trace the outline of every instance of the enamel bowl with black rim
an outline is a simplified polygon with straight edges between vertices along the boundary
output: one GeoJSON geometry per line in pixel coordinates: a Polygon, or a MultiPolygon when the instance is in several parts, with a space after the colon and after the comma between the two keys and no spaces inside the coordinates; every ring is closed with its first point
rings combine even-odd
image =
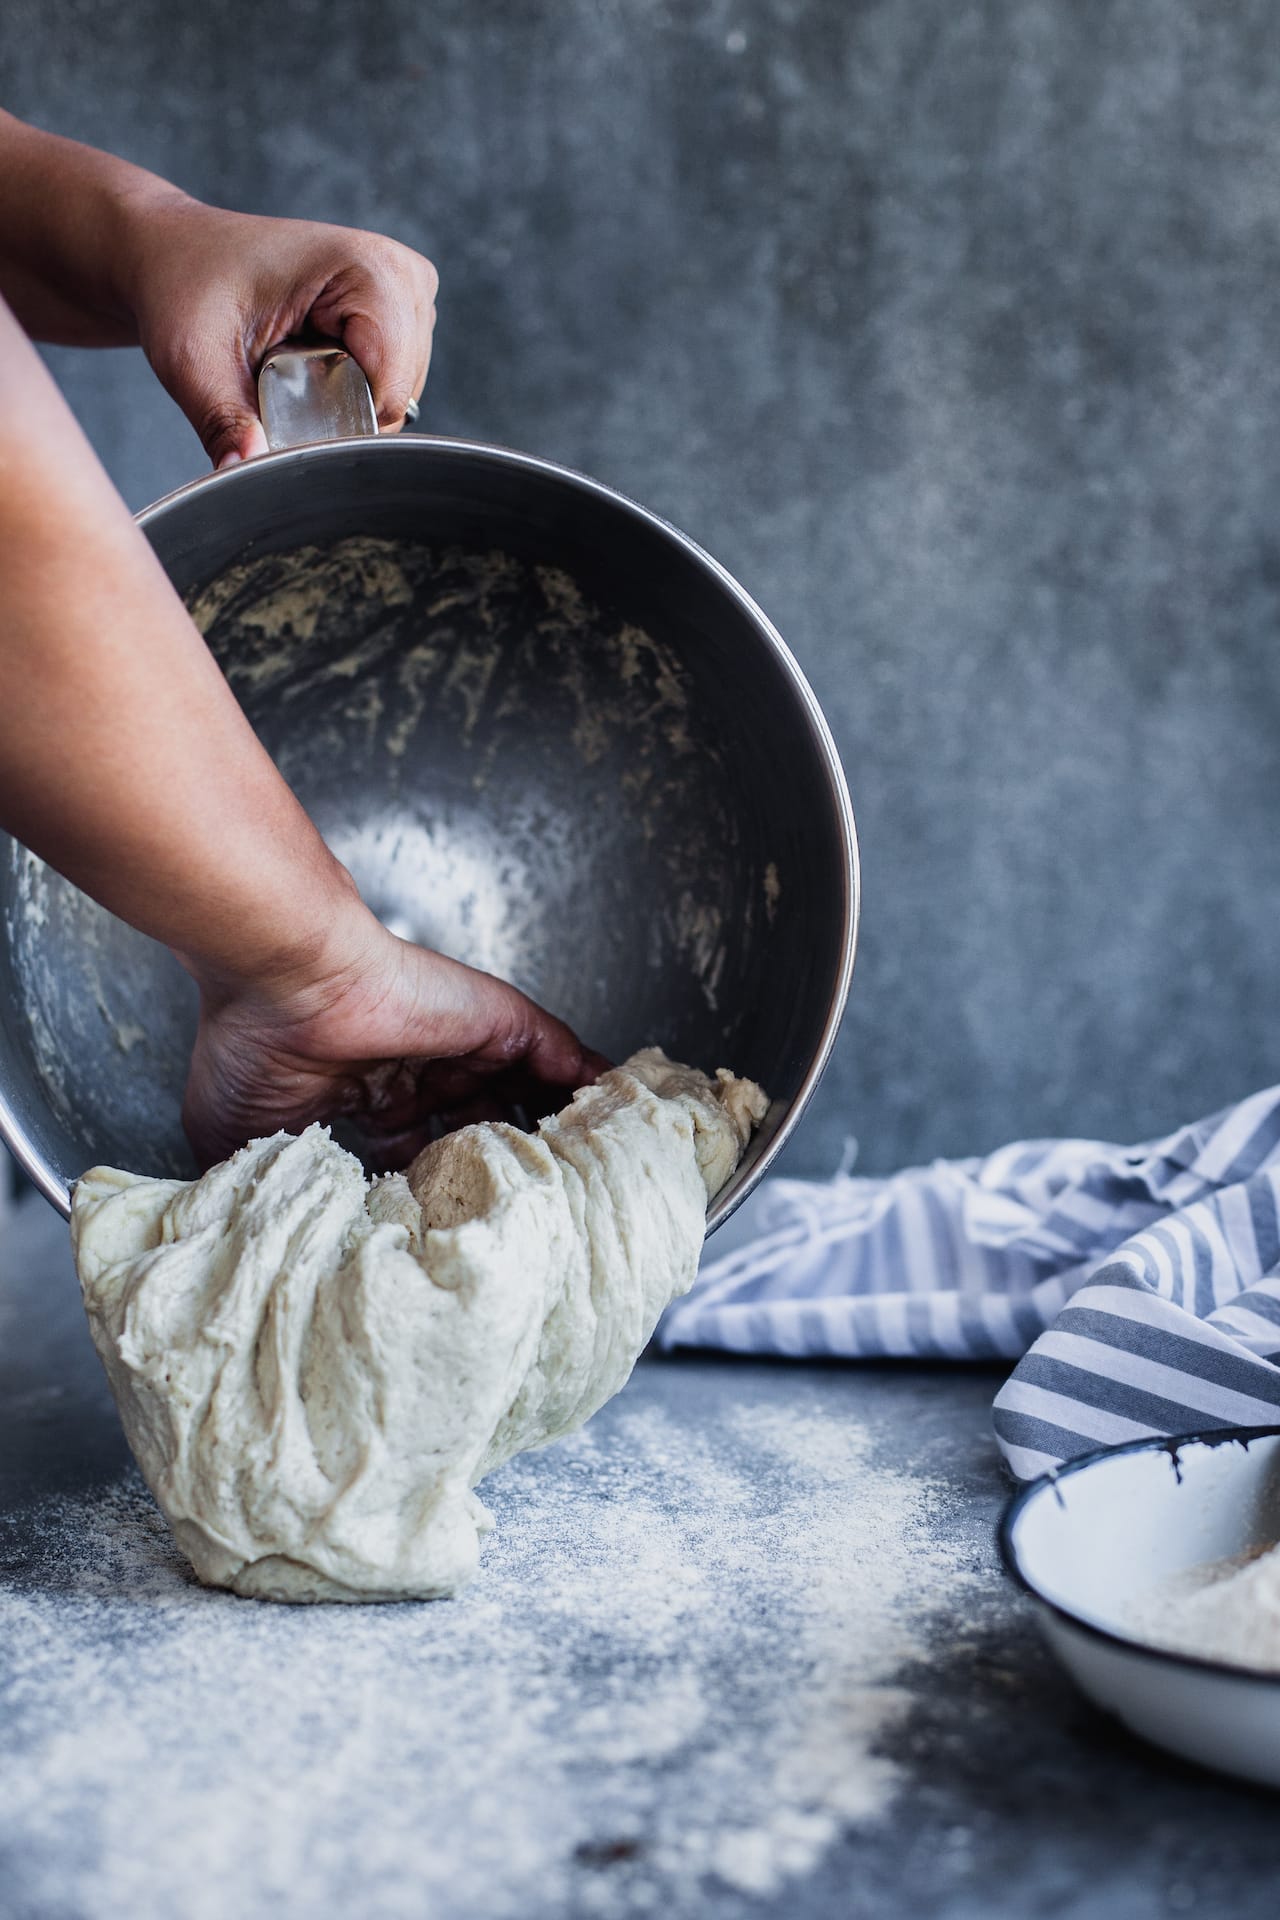
{"type": "Polygon", "coordinates": [[[1170,1440],[1150,1439],[1099,1450],[1031,1483],[1010,1500],[1000,1524],[1000,1547],[1007,1570],[1038,1603],[1041,1624],[1052,1649],[1088,1697],[1137,1734],[1187,1759],[1267,1786],[1280,1787],[1280,1665],[1270,1672],[1146,1644],[1136,1623],[1164,1583],[1203,1565],[1245,1557],[1280,1542],[1280,1426],[1219,1431],[1170,1440]]]}

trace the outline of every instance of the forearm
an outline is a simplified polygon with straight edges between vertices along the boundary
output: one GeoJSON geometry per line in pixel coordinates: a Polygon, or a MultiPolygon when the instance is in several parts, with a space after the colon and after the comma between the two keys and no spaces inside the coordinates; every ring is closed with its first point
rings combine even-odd
{"type": "Polygon", "coordinates": [[[0,310],[0,823],[116,914],[175,949],[202,981],[216,985],[263,977],[285,982],[324,946],[336,921],[362,913],[349,882],[260,745],[155,559],[12,318],[0,310]]]}
{"type": "Polygon", "coordinates": [[[107,346],[137,344],[138,336],[131,286],[140,221],[164,202],[182,202],[180,191],[145,170],[84,145],[42,132],[0,111],[0,293],[32,337],[61,344],[107,346]]]}

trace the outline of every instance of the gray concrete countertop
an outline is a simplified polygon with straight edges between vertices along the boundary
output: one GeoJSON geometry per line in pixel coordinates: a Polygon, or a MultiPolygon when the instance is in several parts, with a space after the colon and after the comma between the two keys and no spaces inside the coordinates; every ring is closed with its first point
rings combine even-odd
{"type": "Polygon", "coordinates": [[[1042,1647],[1027,1607],[1001,1579],[991,1537],[1005,1484],[987,1433],[993,1371],[906,1366],[828,1368],[684,1358],[650,1361],[581,1437],[511,1464],[485,1488],[497,1522],[475,1584],[455,1602],[397,1607],[278,1609],[194,1587],[134,1473],[84,1328],[59,1222],[25,1209],[0,1246],[0,1877],[8,1920],[148,1920],[148,1916],[497,1916],[761,1915],[1148,1920],[1187,1912],[1271,1920],[1280,1865],[1276,1799],[1190,1770],[1140,1746],[1078,1699],[1042,1647]]]}

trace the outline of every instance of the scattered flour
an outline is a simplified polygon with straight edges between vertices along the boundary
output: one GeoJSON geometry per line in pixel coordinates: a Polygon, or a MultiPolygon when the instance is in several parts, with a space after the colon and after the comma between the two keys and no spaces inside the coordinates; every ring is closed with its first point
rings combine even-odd
{"type": "Polygon", "coordinates": [[[776,1404],[749,1375],[707,1373],[696,1425],[666,1405],[676,1373],[651,1366],[585,1430],[546,1452],[515,1459],[488,1483],[499,1526],[481,1583],[447,1605],[292,1610],[251,1605],[192,1583],[138,1479],[0,1523],[0,1684],[0,1856],[17,1856],[31,1911],[134,1920],[352,1912],[373,1920],[446,1913],[451,1920],[529,1920],[532,1914],[688,1914],[779,1893],[850,1832],[886,1813],[903,1775],[878,1748],[911,1707],[910,1666],[928,1653],[930,1619],[949,1616],[966,1579],[960,1551],[947,1548],[938,1487],[878,1460],[846,1394],[810,1387],[776,1404]]]}

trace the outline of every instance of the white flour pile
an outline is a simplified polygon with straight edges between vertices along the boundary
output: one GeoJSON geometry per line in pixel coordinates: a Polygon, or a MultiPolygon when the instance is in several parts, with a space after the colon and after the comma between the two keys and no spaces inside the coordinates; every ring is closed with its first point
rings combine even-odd
{"type": "Polygon", "coordinates": [[[1280,1672],[1280,1545],[1243,1559],[1205,1564],[1173,1577],[1144,1595],[1125,1622],[1129,1631],[1146,1642],[1170,1650],[1249,1668],[1280,1672]]]}
{"type": "Polygon", "coordinates": [[[712,1080],[650,1048],[605,1074],[531,1135],[497,1123],[471,1126],[432,1144],[407,1171],[369,1186],[357,1161],[319,1127],[255,1142],[191,1184],[94,1168],[75,1187],[71,1233],[89,1323],[137,1462],[200,1579],[257,1598],[300,1601],[429,1598],[455,1593],[473,1575],[490,1515],[471,1489],[498,1464],[580,1426],[624,1384],[663,1310],[694,1281],[709,1201],[728,1181],[768,1103],[760,1088],[723,1070],[712,1080]]]}

